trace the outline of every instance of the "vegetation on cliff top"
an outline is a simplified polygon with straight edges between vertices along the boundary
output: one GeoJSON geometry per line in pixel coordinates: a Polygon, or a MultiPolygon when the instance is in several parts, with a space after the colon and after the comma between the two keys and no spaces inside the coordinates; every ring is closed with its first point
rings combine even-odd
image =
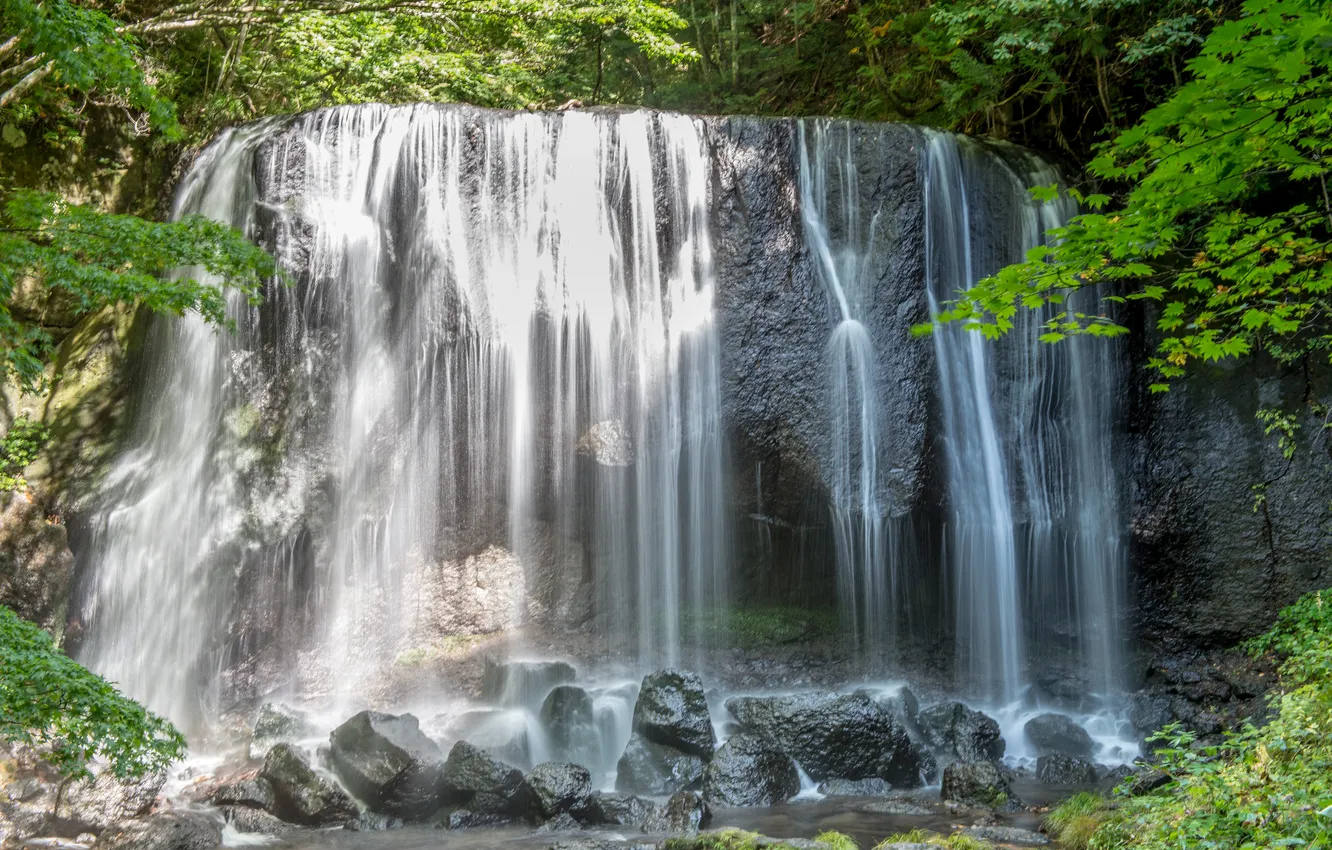
{"type": "Polygon", "coordinates": [[[1206,848],[1332,847],[1332,741],[1326,732],[1332,725],[1332,592],[1324,591],[1307,595],[1283,612],[1273,630],[1249,643],[1250,651],[1282,657],[1281,690],[1270,698],[1270,720],[1260,728],[1250,725],[1216,746],[1200,746],[1191,734],[1170,727],[1162,734],[1170,746],[1157,752],[1158,766],[1172,781],[1149,794],[1135,797],[1122,792],[1110,800],[1085,793],[1068,800],[1048,816],[1047,826],[1066,848],[1102,850],[1206,848]]]}
{"type": "Polygon", "coordinates": [[[1319,0],[1248,0],[1240,17],[1216,27],[1186,69],[1189,79],[1165,101],[1100,148],[1087,170],[1106,187],[1105,193],[1075,193],[1088,211],[1051,233],[1051,244],[1031,250],[1026,263],[1010,266],[974,287],[948,315],[994,336],[1010,329],[1017,310],[1044,309],[1049,342],[1073,334],[1116,335],[1127,330],[1116,318],[1116,305],[1127,299],[1157,302],[1158,354],[1148,362],[1162,378],[1151,387],[1161,391],[1191,363],[1240,357],[1261,351],[1287,363],[1332,348],[1332,200],[1327,185],[1332,143],[1332,6],[1319,0]],[[1071,301],[1074,292],[1098,286],[1089,301],[1071,301]]]}
{"type": "Polygon", "coordinates": [[[103,759],[118,778],[140,777],[160,771],[184,754],[185,740],[171,724],[120,694],[112,684],[80,666],[57,649],[49,634],[0,605],[0,740],[36,747],[45,761],[68,778],[87,778],[89,762],[103,759]]]}

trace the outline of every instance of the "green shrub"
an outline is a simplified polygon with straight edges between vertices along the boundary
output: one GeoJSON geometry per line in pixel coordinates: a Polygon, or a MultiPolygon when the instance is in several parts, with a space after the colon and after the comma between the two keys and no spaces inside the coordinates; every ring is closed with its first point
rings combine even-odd
{"type": "Polygon", "coordinates": [[[1269,696],[1271,720],[1260,729],[1249,724],[1217,745],[1200,746],[1193,734],[1172,723],[1153,738],[1168,745],[1157,752],[1160,767],[1173,781],[1147,796],[1123,796],[1115,807],[1097,813],[1091,800],[1075,798],[1050,816],[1082,836],[1089,824],[1083,819],[1101,817],[1084,844],[1090,850],[1179,850],[1183,848],[1332,848],[1332,694],[1332,622],[1323,593],[1310,594],[1284,611],[1271,631],[1248,644],[1252,651],[1273,653],[1285,658],[1280,670],[1282,691],[1269,696]]]}
{"type": "Polygon", "coordinates": [[[170,723],[119,693],[111,683],[86,669],[56,649],[49,634],[0,605],[0,740],[37,747],[45,760],[67,777],[78,779],[89,775],[88,762],[105,758],[116,777],[139,777],[162,770],[185,753],[185,739],[170,723]]]}
{"type": "Polygon", "coordinates": [[[1080,793],[1064,801],[1047,815],[1044,822],[1046,830],[1065,850],[1088,850],[1093,835],[1109,816],[1111,803],[1105,798],[1095,793],[1080,793]]]}

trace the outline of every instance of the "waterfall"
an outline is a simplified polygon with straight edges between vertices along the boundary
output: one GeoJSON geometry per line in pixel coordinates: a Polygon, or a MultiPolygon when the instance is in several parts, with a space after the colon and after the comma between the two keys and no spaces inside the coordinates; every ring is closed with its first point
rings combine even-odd
{"type": "Polygon", "coordinates": [[[883,651],[894,627],[893,592],[894,567],[888,556],[888,522],[880,502],[878,373],[874,345],[864,322],[864,310],[874,295],[873,244],[876,222],[862,218],[859,173],[854,155],[852,124],[821,120],[799,123],[799,193],[803,232],[817,273],[833,307],[834,322],[827,348],[831,428],[830,509],[842,610],[850,617],[849,633],[871,653],[883,651]]]}
{"type": "MultiPolygon", "coordinates": [[[[1028,663],[1056,664],[1083,680],[1089,695],[1106,698],[1121,685],[1120,637],[1116,619],[1123,603],[1125,552],[1121,541],[1123,516],[1113,462],[1116,452],[1114,403],[1120,384],[1118,350],[1102,341],[1078,338],[1051,347],[1038,339],[1055,308],[1019,315],[1014,331],[996,343],[959,326],[937,327],[933,334],[939,371],[941,420],[947,454],[948,512],[945,542],[953,583],[959,673],[988,697],[1006,705],[1019,697],[1030,682],[1028,663]]],[[[1014,151],[1001,153],[946,134],[927,133],[924,156],[927,286],[932,312],[983,277],[1016,260],[1076,211],[1068,200],[1036,203],[1025,190],[1058,182],[1058,173],[1035,157],[1014,151]]],[[[1075,295],[1073,308],[1095,293],[1075,295]]]]}
{"type": "Polygon", "coordinates": [[[196,317],[155,322],[137,431],[110,476],[83,555],[92,579],[82,599],[84,661],[171,718],[192,728],[239,700],[283,690],[356,701],[406,649],[548,623],[597,622],[609,645],[649,664],[680,661],[694,616],[727,600],[729,566],[709,198],[709,143],[701,120],[648,113],[535,115],[423,105],[342,107],[225,132],[206,149],[180,188],[177,213],[196,212],[237,226],[274,250],[294,283],[270,285],[262,307],[231,300],[234,334],[207,327],[196,317]]]}
{"type": "MultiPolygon", "coordinates": [[[[196,315],[148,323],[132,434],[105,480],[81,541],[73,643],[83,661],[192,732],[263,698],[303,700],[329,712],[396,702],[419,663],[467,647],[587,658],[620,681],[651,666],[732,661],[705,651],[733,601],[819,606],[835,587],[862,674],[879,675],[917,660],[952,633],[959,692],[1009,704],[1057,672],[1063,694],[1092,704],[1120,688],[1126,550],[1117,443],[1122,351],[1100,340],[1036,341],[1050,310],[1020,317],[1012,334],[993,342],[953,324],[915,341],[908,330],[982,277],[1015,260],[1073,212],[1067,202],[1035,203],[1027,188],[1058,181],[1053,168],[1016,148],[898,126],[823,120],[710,119],[650,112],[508,113],[445,105],[336,107],[227,130],[202,152],[179,188],[176,214],[199,213],[236,226],[275,253],[286,273],[256,306],[235,295],[227,307],[235,330],[209,328],[196,315]],[[728,518],[749,502],[766,514],[750,540],[728,518]],[[732,589],[733,573],[756,583],[732,589]]],[[[611,771],[632,702],[619,695],[597,706],[597,769],[611,771]]]]}

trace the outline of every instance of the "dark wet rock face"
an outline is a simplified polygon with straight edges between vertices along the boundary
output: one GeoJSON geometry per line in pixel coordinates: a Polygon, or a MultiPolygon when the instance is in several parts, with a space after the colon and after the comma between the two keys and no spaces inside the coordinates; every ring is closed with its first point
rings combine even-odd
{"type": "Polygon", "coordinates": [[[984,713],[973,710],[959,702],[947,702],[918,712],[918,723],[924,737],[942,762],[957,760],[969,762],[1001,759],[1006,748],[997,722],[984,713]]]}
{"type": "MultiPolygon", "coordinates": [[[[230,825],[238,832],[244,833],[277,836],[284,836],[298,831],[300,827],[287,823],[264,809],[239,806],[228,806],[222,809],[225,822],[230,825]]],[[[348,825],[355,822],[349,820],[348,825]]]]}
{"type": "Polygon", "coordinates": [[[1098,778],[1095,765],[1089,761],[1057,753],[1040,756],[1037,762],[1036,777],[1040,782],[1051,785],[1089,785],[1095,783],[1098,778]]]}
{"type": "Polygon", "coordinates": [[[609,825],[629,826],[640,829],[657,814],[658,806],[652,801],[632,794],[597,794],[594,798],[594,821],[609,825]]]}
{"type": "Polygon", "coordinates": [[[97,850],[210,850],[222,845],[222,830],[219,822],[203,814],[180,810],[173,810],[144,818],[125,821],[103,831],[93,846],[97,850]]]}
{"type": "Polygon", "coordinates": [[[716,740],[701,679],[697,674],[679,670],[660,670],[645,677],[640,688],[633,715],[633,729],[647,740],[707,759],[712,756],[716,740]]]}
{"type": "Polygon", "coordinates": [[[794,761],[782,751],[758,736],[746,734],[732,736],[718,750],[704,772],[704,798],[713,804],[737,807],[767,806],[786,801],[800,792],[800,779],[794,761]]]}
{"type": "Polygon", "coordinates": [[[645,831],[656,833],[695,833],[708,826],[712,818],[711,809],[701,795],[693,791],[680,791],[672,795],[665,804],[645,825],[645,831]]]}
{"type": "Polygon", "coordinates": [[[210,800],[213,805],[222,806],[242,806],[272,811],[276,806],[276,798],[272,784],[262,776],[232,781],[218,786],[210,800]]]}
{"type": "Polygon", "coordinates": [[[350,790],[376,811],[409,819],[427,816],[440,807],[440,792],[444,761],[438,746],[420,732],[417,719],[409,714],[398,716],[365,710],[345,722],[331,733],[329,757],[333,768],[350,790]]]}
{"type": "Polygon", "coordinates": [[[994,761],[985,760],[971,762],[957,761],[944,768],[941,790],[941,798],[946,801],[996,808],[1014,802],[1011,788],[994,761]]]}
{"type": "Polygon", "coordinates": [[[1086,760],[1093,754],[1094,744],[1088,732],[1066,715],[1054,713],[1045,713],[1030,719],[1024,726],[1024,733],[1041,755],[1058,754],[1086,760]]]}
{"type": "Polygon", "coordinates": [[[485,751],[464,741],[458,741],[451,750],[441,775],[441,795],[444,802],[464,806],[476,812],[511,813],[523,808],[526,794],[522,772],[485,751]]]}
{"type": "Polygon", "coordinates": [[[535,814],[544,821],[565,814],[583,822],[593,819],[593,790],[589,771],[582,766],[566,763],[548,762],[537,766],[526,776],[525,781],[531,793],[535,814]]]}
{"type": "Polygon", "coordinates": [[[811,693],[778,697],[737,697],[726,701],[726,707],[747,731],[771,743],[794,759],[815,780],[834,778],[855,780],[879,776],[897,788],[919,787],[925,758],[917,746],[911,742],[905,730],[886,709],[866,696],[858,694],[811,693]]]}
{"type": "Polygon", "coordinates": [[[704,760],[699,756],[681,752],[671,747],[653,742],[636,732],[631,737],[617,765],[616,790],[623,793],[663,796],[676,791],[701,787],[705,766],[704,760]]]}
{"type": "Polygon", "coordinates": [[[300,752],[287,744],[278,744],[269,751],[260,774],[261,778],[269,783],[274,793],[275,803],[273,813],[285,821],[313,826],[341,824],[358,816],[357,806],[340,788],[319,776],[300,752]]]}

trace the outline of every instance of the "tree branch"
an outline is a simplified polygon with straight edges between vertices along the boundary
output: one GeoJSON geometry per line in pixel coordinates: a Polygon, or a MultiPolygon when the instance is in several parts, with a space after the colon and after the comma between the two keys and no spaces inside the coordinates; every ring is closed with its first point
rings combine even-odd
{"type": "Polygon", "coordinates": [[[0,108],[5,108],[20,98],[41,81],[52,73],[55,67],[55,60],[50,60],[44,65],[31,72],[12,87],[0,95],[0,108]]]}

